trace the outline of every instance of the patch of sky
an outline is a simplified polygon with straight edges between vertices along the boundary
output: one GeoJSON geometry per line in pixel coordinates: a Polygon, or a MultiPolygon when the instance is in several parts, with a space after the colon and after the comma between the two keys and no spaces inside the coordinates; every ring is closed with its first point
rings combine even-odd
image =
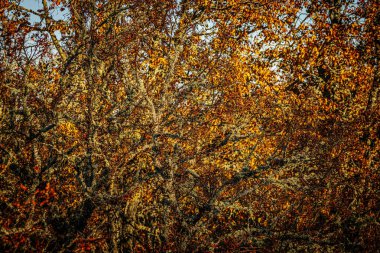
{"type": "MultiPolygon", "coordinates": [[[[31,10],[35,12],[38,12],[43,9],[43,6],[42,1],[38,0],[21,0],[20,2],[20,6],[24,7],[31,10]]],[[[54,9],[50,11],[50,16],[55,20],[67,20],[69,16],[69,13],[67,9],[54,8],[54,9]]],[[[31,18],[30,16],[32,22],[40,22],[41,18],[37,15],[31,14],[31,18]]]]}
{"type": "MultiPolygon", "coordinates": [[[[38,13],[42,13],[43,7],[42,1],[36,0],[21,0],[19,4],[23,7],[32,11],[33,12],[38,13]]],[[[68,19],[69,17],[69,13],[67,9],[63,8],[63,9],[59,8],[55,8],[49,11],[49,13],[51,18],[57,21],[64,21],[68,19]]],[[[30,22],[33,24],[39,23],[43,22],[41,16],[39,16],[30,12],[30,22]]],[[[59,31],[54,32],[58,39],[61,39],[62,35],[59,31]]]]}

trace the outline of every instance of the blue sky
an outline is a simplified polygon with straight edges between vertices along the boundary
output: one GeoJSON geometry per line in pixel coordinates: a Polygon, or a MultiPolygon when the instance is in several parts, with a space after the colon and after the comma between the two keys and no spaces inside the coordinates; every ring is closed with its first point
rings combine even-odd
{"type": "MultiPolygon", "coordinates": [[[[20,0],[20,5],[31,10],[36,11],[39,9],[43,9],[43,7],[42,0],[20,0]]],[[[60,12],[59,8],[56,8],[56,10],[50,12],[51,17],[56,20],[63,20],[67,18],[68,14],[67,10],[61,11],[60,12]]],[[[32,23],[41,21],[41,19],[38,15],[30,14],[30,22],[32,23]]],[[[61,38],[61,33],[58,31],[54,32],[58,39],[59,41],[61,38]]]]}
{"type": "MultiPolygon", "coordinates": [[[[43,8],[43,5],[41,0],[22,0],[20,4],[22,6],[31,10],[36,11],[43,8]]],[[[62,11],[58,10],[60,9],[50,12],[51,16],[56,20],[61,20],[66,18],[68,14],[68,13],[66,10],[62,12],[62,11]]],[[[31,19],[32,23],[35,22],[39,22],[40,20],[40,18],[38,16],[31,14],[31,19]]]]}

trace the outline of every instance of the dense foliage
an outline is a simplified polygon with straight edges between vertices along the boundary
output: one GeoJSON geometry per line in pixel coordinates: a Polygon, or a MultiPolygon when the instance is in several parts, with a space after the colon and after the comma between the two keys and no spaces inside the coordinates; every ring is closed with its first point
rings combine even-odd
{"type": "Polygon", "coordinates": [[[255,1],[233,0],[216,1],[210,0],[35,0],[36,8],[28,8],[16,0],[2,0],[0,7],[0,251],[75,252],[93,251],[100,252],[189,252],[252,251],[369,252],[380,248],[380,102],[379,98],[380,6],[378,1],[318,0],[255,1]]]}

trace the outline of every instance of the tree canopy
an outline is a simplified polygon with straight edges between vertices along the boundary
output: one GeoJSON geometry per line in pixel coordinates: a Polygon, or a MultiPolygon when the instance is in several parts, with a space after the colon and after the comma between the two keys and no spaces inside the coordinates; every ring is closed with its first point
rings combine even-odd
{"type": "Polygon", "coordinates": [[[378,1],[364,0],[288,0],[284,1],[206,0],[41,0],[33,2],[39,8],[30,8],[19,0],[3,0],[0,4],[0,248],[6,251],[69,252],[212,252],[238,251],[257,252],[310,251],[315,252],[376,251],[380,246],[380,108],[379,93],[380,17],[378,1]]]}

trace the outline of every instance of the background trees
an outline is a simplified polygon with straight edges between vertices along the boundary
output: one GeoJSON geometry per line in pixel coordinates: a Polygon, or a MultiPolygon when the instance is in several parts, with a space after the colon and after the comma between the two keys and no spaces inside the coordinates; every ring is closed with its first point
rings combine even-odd
{"type": "Polygon", "coordinates": [[[30,9],[15,1],[5,1],[1,6],[1,147],[1,245],[5,250],[70,251],[148,251],[305,250],[370,251],[377,248],[379,239],[379,120],[379,26],[378,4],[373,1],[287,1],[283,3],[262,1],[43,1],[37,9],[30,9]],[[64,19],[57,19],[57,11],[66,14],[64,19]]]}

